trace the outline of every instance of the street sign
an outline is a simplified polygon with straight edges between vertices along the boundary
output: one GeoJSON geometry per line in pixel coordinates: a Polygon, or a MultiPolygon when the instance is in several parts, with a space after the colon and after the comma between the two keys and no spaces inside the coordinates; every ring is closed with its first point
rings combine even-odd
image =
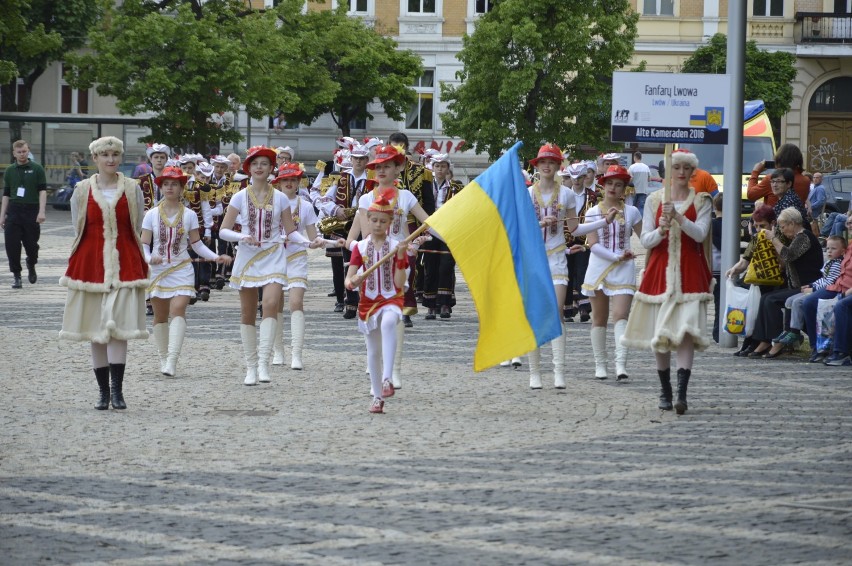
{"type": "Polygon", "coordinates": [[[711,144],[726,144],[728,140],[729,117],[727,112],[730,96],[730,78],[726,75],[635,72],[614,72],[613,77],[613,88],[611,118],[611,141],[616,142],[637,142],[711,144]]]}

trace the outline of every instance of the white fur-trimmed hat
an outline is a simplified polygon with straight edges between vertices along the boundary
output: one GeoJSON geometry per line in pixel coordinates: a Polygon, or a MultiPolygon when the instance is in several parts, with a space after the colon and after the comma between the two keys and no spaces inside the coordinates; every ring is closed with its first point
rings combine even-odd
{"type": "Polygon", "coordinates": [[[437,153],[432,155],[431,155],[430,159],[432,164],[439,163],[447,163],[451,171],[453,168],[453,164],[449,158],[449,154],[443,154],[437,153]]]}
{"type": "Polygon", "coordinates": [[[188,153],[181,155],[178,159],[179,163],[184,164],[189,162],[193,162],[197,165],[200,162],[204,161],[203,155],[198,154],[188,153]]]}
{"type": "Polygon", "coordinates": [[[295,157],[295,151],[289,146],[279,147],[275,148],[275,153],[279,156],[283,153],[287,153],[292,161],[295,157]]]}
{"type": "Polygon", "coordinates": [[[99,155],[105,151],[116,150],[123,154],[124,152],[124,144],[121,140],[113,136],[106,136],[97,139],[90,143],[89,150],[92,155],[99,155]]]}
{"type": "Polygon", "coordinates": [[[211,164],[220,164],[228,166],[230,162],[226,156],[220,155],[215,155],[210,158],[211,164]]]}
{"type": "Polygon", "coordinates": [[[365,145],[359,144],[354,145],[349,151],[349,157],[369,157],[370,149],[365,145]]]}

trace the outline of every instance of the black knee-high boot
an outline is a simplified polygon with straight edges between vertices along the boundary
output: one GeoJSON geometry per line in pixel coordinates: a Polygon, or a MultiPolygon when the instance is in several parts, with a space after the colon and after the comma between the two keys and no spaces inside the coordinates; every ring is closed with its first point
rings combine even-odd
{"type": "Polygon", "coordinates": [[[687,409],[687,389],[692,370],[688,369],[680,368],[677,373],[678,381],[677,398],[674,407],[678,415],[681,415],[685,413],[687,409]]]}
{"type": "Polygon", "coordinates": [[[673,392],[670,378],[671,376],[670,368],[663,370],[658,370],[657,369],[661,385],[660,396],[660,401],[658,407],[662,410],[672,410],[673,407],[672,402],[673,392]]]}
{"type": "Polygon", "coordinates": [[[127,407],[123,398],[122,390],[125,368],[125,364],[110,364],[109,369],[111,377],[111,401],[114,409],[126,409],[127,407]]]}
{"type": "Polygon", "coordinates": [[[109,408],[110,398],[110,368],[106,366],[99,368],[94,368],[94,371],[100,391],[100,397],[99,402],[95,405],[95,409],[100,410],[105,410],[109,408]]]}

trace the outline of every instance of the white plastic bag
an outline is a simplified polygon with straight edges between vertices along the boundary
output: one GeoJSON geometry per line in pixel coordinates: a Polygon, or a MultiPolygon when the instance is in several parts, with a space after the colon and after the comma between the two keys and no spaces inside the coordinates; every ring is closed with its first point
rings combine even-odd
{"type": "Polygon", "coordinates": [[[752,334],[757,317],[761,295],[759,286],[753,284],[747,289],[737,286],[732,279],[726,279],[726,302],[722,327],[723,331],[733,336],[747,337],[752,334]]]}

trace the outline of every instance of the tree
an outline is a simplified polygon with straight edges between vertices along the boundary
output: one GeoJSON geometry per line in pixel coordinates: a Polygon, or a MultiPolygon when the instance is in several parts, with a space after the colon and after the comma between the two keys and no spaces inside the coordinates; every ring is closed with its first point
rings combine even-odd
{"type": "MultiPolygon", "coordinates": [[[[0,11],[3,15],[3,23],[0,27],[0,95],[2,99],[1,112],[29,112],[32,90],[36,81],[53,62],[62,59],[67,52],[80,48],[85,44],[88,29],[99,20],[100,12],[97,0],[0,0],[0,11]],[[23,81],[20,89],[18,84],[19,77],[23,81]]],[[[10,134],[13,140],[21,138],[21,123],[12,123],[10,134]]]]}
{"type": "Polygon", "coordinates": [[[464,138],[477,152],[486,152],[493,159],[517,140],[525,141],[524,155],[532,156],[542,142],[549,141],[565,146],[585,144],[608,145],[612,73],[629,62],[633,51],[638,15],[631,9],[629,0],[592,0],[567,2],[563,0],[502,0],[493,4],[493,9],[478,21],[473,34],[465,37],[458,57],[465,67],[456,76],[462,83],[458,86],[442,84],[442,99],[447,102],[447,112],[442,114],[445,134],[464,138]]]}
{"type": "Polygon", "coordinates": [[[242,0],[127,0],[120,6],[110,9],[102,27],[91,34],[91,53],[68,57],[73,69],[66,79],[75,86],[86,87],[96,84],[98,94],[116,96],[118,110],[123,114],[154,113],[147,123],[153,132],[141,141],[158,141],[189,151],[209,153],[222,143],[239,141],[242,137],[233,126],[214,119],[224,113],[243,109],[255,119],[270,115],[279,109],[287,113],[304,108],[311,109],[332,100],[339,87],[327,78],[321,59],[315,55],[309,35],[279,30],[280,24],[296,26],[303,1],[286,0],[273,10],[250,10],[242,0]]]}
{"type": "MultiPolygon", "coordinates": [[[[795,66],[796,55],[784,51],[770,52],[759,49],[755,41],[751,40],[746,43],[745,65],[745,90],[744,95],[746,100],[760,99],[764,100],[768,116],[773,124],[776,135],[780,134],[780,118],[790,110],[793,96],[792,83],[797,73],[795,66]]],[[[699,48],[684,63],[681,71],[691,73],[726,73],[727,53],[727,36],[720,33],[713,36],[706,45],[699,48]]]]}
{"type": "Polygon", "coordinates": [[[318,46],[318,54],[325,64],[325,73],[329,79],[340,86],[334,99],[324,105],[287,114],[288,121],[309,124],[322,114],[329,113],[345,137],[350,135],[350,124],[352,120],[373,118],[367,107],[368,103],[378,101],[391,119],[401,121],[416,98],[411,86],[423,72],[422,62],[419,56],[410,50],[399,51],[395,41],[378,33],[365,25],[361,19],[346,16],[346,4],[342,3],[337,10],[310,12],[305,17],[305,30],[322,39],[318,46]]]}

